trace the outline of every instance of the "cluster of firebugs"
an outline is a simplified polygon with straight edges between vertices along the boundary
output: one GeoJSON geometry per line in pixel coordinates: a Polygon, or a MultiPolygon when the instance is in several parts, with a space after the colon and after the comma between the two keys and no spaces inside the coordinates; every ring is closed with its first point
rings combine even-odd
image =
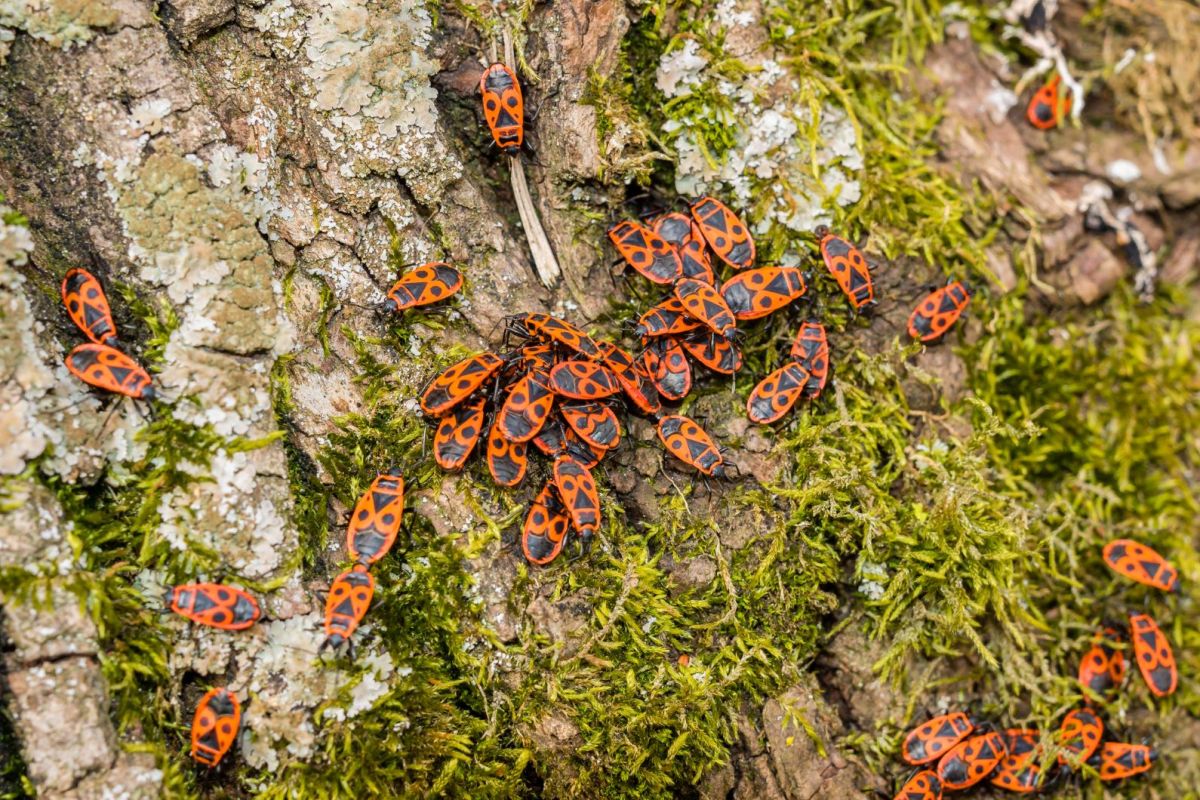
{"type": "MultiPolygon", "coordinates": [[[[900,751],[904,761],[919,768],[899,790],[895,800],[938,800],[943,793],[968,789],[984,782],[1011,792],[1030,794],[1044,791],[1084,763],[1094,768],[1101,781],[1119,781],[1148,771],[1157,757],[1157,751],[1146,744],[1104,740],[1105,727],[1098,708],[1122,686],[1128,667],[1122,644],[1127,638],[1141,676],[1154,696],[1163,698],[1175,692],[1179,676],[1170,642],[1154,620],[1147,613],[1130,613],[1126,632],[1108,625],[1098,631],[1079,664],[1078,678],[1083,704],[1065,715],[1054,738],[1060,753],[1052,765],[1043,764],[1042,733],[1036,729],[1014,728],[1001,730],[958,711],[933,718],[907,733],[900,751]]],[[[1165,592],[1179,592],[1178,570],[1149,546],[1127,539],[1109,541],[1102,551],[1105,564],[1126,578],[1165,592]]]]}
{"type": "MultiPolygon", "coordinates": [[[[733,465],[698,423],[682,415],[664,413],[663,401],[681,401],[693,386],[690,360],[720,374],[733,374],[742,364],[736,341],[738,323],[768,316],[806,294],[808,278],[795,266],[754,267],[755,245],[746,225],[718,199],[705,197],[691,204],[688,213],[668,212],[648,221],[621,221],[607,233],[626,265],[670,293],[640,318],[635,329],[642,350],[636,357],[613,343],[592,337],[567,321],[539,312],[507,317],[505,341],[517,346],[503,355],[484,351],[440,373],[420,395],[421,410],[438,420],[432,455],[443,469],[460,470],[486,431],[488,470],[499,485],[516,486],[527,475],[529,443],[552,460],[551,474],[531,506],[522,531],[522,549],[530,562],[545,566],[559,555],[573,530],[584,552],[601,524],[599,500],[591,469],[620,442],[620,424],[614,408],[620,395],[629,409],[656,420],[658,435],[668,452],[708,477],[724,477],[733,465]],[[736,273],[719,282],[712,256],[736,273]]],[[[375,589],[369,566],[386,555],[395,541],[404,511],[404,480],[398,468],[379,475],[356,503],[347,528],[346,547],[355,564],[334,578],[326,598],[323,649],[347,643],[365,616],[375,589]]],[[[150,374],[120,348],[111,308],[98,279],[78,267],[65,274],[61,296],[70,318],[89,340],[66,355],[66,369],[92,387],[149,402],[157,397],[150,374]]],[[[818,321],[801,325],[786,363],[755,386],[746,403],[749,419],[764,424],[780,420],[802,398],[817,399],[828,378],[830,364],[825,329],[818,321]]],[[[166,599],[170,609],[196,623],[232,632],[250,628],[262,615],[257,599],[243,589],[214,582],[172,586],[166,599]]],[[[491,64],[480,80],[484,114],[496,145],[505,154],[517,155],[524,141],[524,108],[519,83],[507,65],[491,64]]],[[[212,688],[198,702],[191,730],[191,756],[201,764],[216,766],[234,743],[242,720],[239,700],[226,688],[212,688]]],[[[821,227],[817,232],[823,261],[856,311],[875,302],[869,264],[855,245],[821,227]]],[[[449,264],[434,262],[405,273],[387,293],[384,309],[395,312],[448,299],[462,287],[462,275],[449,264]]],[[[924,298],[909,316],[908,333],[924,342],[936,341],[956,322],[971,298],[966,286],[955,280],[924,298]]],[[[959,741],[973,730],[965,715],[951,716],[949,729],[932,721],[909,737],[913,741],[929,739],[931,748],[952,747],[960,761],[986,744],[997,752],[1005,746],[999,739],[959,741]]],[[[1167,657],[1150,656],[1172,673],[1169,691],[1174,689],[1174,666],[1164,637],[1147,615],[1131,616],[1138,659],[1152,636],[1167,657]]],[[[1154,754],[1107,742],[1101,770],[1139,771],[1130,759],[1149,762],[1154,754]]],[[[940,795],[939,785],[961,789],[940,772],[921,772],[900,795],[911,800],[940,795]]],[[[1058,105],[1055,81],[1036,96],[1028,114],[1032,124],[1049,128],[1035,104],[1058,105]]],[[[1099,642],[1092,652],[1110,666],[1121,652],[1099,642]]]]}

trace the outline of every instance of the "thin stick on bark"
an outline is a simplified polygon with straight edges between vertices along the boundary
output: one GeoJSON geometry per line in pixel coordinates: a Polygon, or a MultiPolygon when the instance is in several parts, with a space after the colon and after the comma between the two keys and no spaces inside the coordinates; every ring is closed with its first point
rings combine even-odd
{"type": "MultiPolygon", "coordinates": [[[[524,170],[524,163],[519,156],[509,157],[511,184],[521,221],[530,249],[535,271],[543,285],[552,289],[561,277],[561,270],[541,223],[530,194],[524,170]]],[[[507,66],[516,74],[518,67],[515,57],[511,33],[505,26],[503,32],[504,59],[507,66]]]]}

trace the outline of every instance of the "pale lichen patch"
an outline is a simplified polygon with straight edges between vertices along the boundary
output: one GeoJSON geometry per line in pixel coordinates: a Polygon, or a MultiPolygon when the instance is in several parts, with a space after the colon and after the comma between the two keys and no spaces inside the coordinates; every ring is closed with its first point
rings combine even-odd
{"type": "Polygon", "coordinates": [[[13,29],[24,32],[55,47],[69,48],[73,45],[87,42],[95,36],[95,29],[110,27],[118,21],[119,13],[108,4],[91,0],[0,0],[0,64],[4,63],[8,52],[9,44],[13,39],[13,29]]]}

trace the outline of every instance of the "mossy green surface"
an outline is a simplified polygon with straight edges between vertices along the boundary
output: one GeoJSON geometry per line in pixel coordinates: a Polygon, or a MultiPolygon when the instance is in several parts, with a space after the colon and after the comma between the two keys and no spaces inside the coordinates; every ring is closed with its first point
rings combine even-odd
{"type": "MultiPolygon", "coordinates": [[[[31,463],[25,473],[5,480],[40,480],[60,503],[74,568],[60,577],[57,564],[36,564],[0,570],[0,592],[7,602],[40,604],[53,583],[72,592],[97,628],[101,670],[107,683],[114,725],[128,749],[155,754],[169,796],[183,796],[193,791],[197,774],[187,765],[187,739],[191,713],[176,706],[177,677],[167,668],[171,634],[163,624],[164,598],[147,596],[133,583],[142,570],[158,570],[166,583],[181,583],[219,571],[228,574],[218,555],[192,542],[187,550],[176,549],[159,532],[161,501],[170,491],[207,478],[198,475],[219,448],[231,452],[259,448],[266,442],[223,438],[210,429],[175,419],[168,404],[157,402],[147,412],[149,419],[135,435],[144,449],[138,459],[109,469],[101,480],[90,486],[69,483],[31,463]]],[[[117,287],[133,319],[141,358],[153,374],[161,363],[163,350],[178,321],[165,303],[155,307],[137,298],[125,287],[117,287]]]]}
{"type": "MultiPolygon", "coordinates": [[[[971,342],[956,332],[948,343],[968,365],[967,397],[933,414],[909,408],[911,345],[860,336],[867,323],[848,318],[830,285],[814,289],[828,313],[837,377],[820,402],[798,412],[773,435],[783,466],[776,482],[732,488],[711,508],[687,490],[665,496],[657,522],[628,518],[620,498],[605,488],[602,545],[587,559],[538,571],[519,563],[508,612],[536,616],[561,603],[586,621],[562,642],[547,634],[544,620],[522,616],[515,641],[504,643],[485,625],[471,561],[511,543],[529,492],[496,493],[473,467],[464,479],[479,526],[455,541],[414,511],[394,553],[378,565],[371,640],[405,668],[373,708],[347,721],[316,711],[323,738],[317,756],[263,774],[235,767],[222,778],[198,780],[184,758],[185,714],[171,704],[162,627],[128,578],[148,565],[181,579],[208,565],[211,554],[173,552],[155,534],[157,498],[188,477],[175,468],[181,457],[201,463],[222,440],[162,417],[143,433],[150,450],[129,484],[113,490],[54,486],[78,533],[83,583],[102,636],[117,722],[140,731],[168,770],[170,795],[309,797],[674,797],[729,760],[742,719],[755,720],[764,699],[791,686],[848,611],[861,612],[881,652],[873,668],[913,692],[909,707],[879,712],[898,721],[923,709],[921,693],[950,692],[1001,722],[1049,725],[1077,700],[1073,677],[1076,660],[1099,624],[1147,603],[1173,637],[1183,676],[1177,697],[1154,704],[1135,674],[1110,711],[1117,736],[1167,738],[1172,725],[1199,715],[1200,633],[1186,623],[1197,597],[1165,598],[1122,582],[1100,564],[1099,547],[1117,533],[1145,540],[1173,557],[1190,588],[1197,574],[1195,469],[1200,410],[1195,355],[1200,336],[1189,297],[1169,287],[1155,305],[1140,306],[1124,288],[1096,308],[1050,314],[1026,307],[1023,284],[1014,293],[977,296],[971,342]],[[675,586],[669,565],[703,556],[717,566],[717,577],[700,588],[675,586]],[[743,519],[755,532],[743,548],[723,545],[716,520],[743,519]],[[954,677],[925,679],[940,666],[954,677]]],[[[853,116],[865,145],[861,201],[837,212],[836,227],[858,241],[869,235],[874,256],[917,258],[987,285],[982,251],[996,231],[991,202],[931,166],[938,112],[906,94],[903,67],[943,35],[945,3],[840,1],[829,6],[793,0],[770,4],[769,36],[816,105],[833,102],[853,116]]],[[[304,577],[325,581],[345,565],[329,563],[330,497],[348,507],[379,470],[401,465],[414,493],[438,488],[443,478],[422,454],[423,428],[408,402],[418,388],[399,380],[386,354],[407,351],[411,329],[402,325],[381,341],[348,333],[367,410],[339,419],[314,460],[289,439],[289,474],[304,577]]],[[[705,7],[689,2],[649,6],[626,39],[622,87],[595,80],[591,97],[604,126],[632,122],[647,151],[610,164],[608,178],[671,185],[670,162],[650,154],[671,115],[699,116],[723,102],[712,86],[685,103],[661,105],[652,88],[656,61],[705,7]]],[[[735,395],[710,383],[689,404],[705,404],[719,420],[733,415],[749,387],[779,360],[791,328],[782,318],[751,328],[735,395]]],[[[853,733],[846,743],[883,774],[898,775],[899,723],[853,733]]],[[[1168,751],[1147,782],[1164,796],[1187,797],[1198,767],[1168,751]]],[[[293,432],[287,360],[273,371],[274,405],[283,430],[293,432]]],[[[765,260],[810,241],[775,230],[759,244],[765,260]]],[[[702,130],[705,150],[717,160],[729,145],[718,124],[702,130]]],[[[168,321],[145,309],[152,349],[168,321]]],[[[322,292],[321,330],[336,321],[330,293],[322,292]]],[[[2,575],[6,590],[33,587],[33,577],[2,575]]],[[[1141,780],[1113,791],[1126,797],[1147,791],[1141,780]]],[[[1092,784],[1062,794],[1097,796],[1092,784]]],[[[465,354],[452,350],[430,372],[465,354]]],[[[719,59],[720,38],[702,44],[719,59]]],[[[719,67],[733,74],[743,66],[725,59],[719,67]]]]}

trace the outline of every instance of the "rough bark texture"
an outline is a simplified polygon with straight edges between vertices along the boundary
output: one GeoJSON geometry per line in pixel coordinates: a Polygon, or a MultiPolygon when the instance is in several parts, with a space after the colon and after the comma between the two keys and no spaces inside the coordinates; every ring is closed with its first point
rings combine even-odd
{"type": "MultiPolygon", "coordinates": [[[[58,481],[87,485],[134,449],[139,417],[126,406],[112,416],[58,365],[74,341],[52,295],[65,268],[79,263],[178,315],[157,379],[165,396],[192,398],[175,415],[226,436],[255,440],[277,433],[270,376],[281,355],[295,409],[285,440],[327,481],[317,458],[338,416],[365,409],[354,351],[355,337],[381,337],[386,323],[371,310],[396,264],[444,258],[464,266],[467,291],[448,330],[414,325],[412,350],[387,353],[401,381],[419,385],[432,357],[457,344],[481,347],[507,313],[551,309],[584,324],[600,318],[612,299],[602,223],[624,190],[605,182],[596,107],[581,103],[592,79],[613,77],[632,14],[621,0],[566,0],[534,8],[523,44],[537,115],[537,164],[529,167],[536,204],[564,271],[564,285],[548,292],[535,278],[505,179],[474,111],[479,73],[492,43],[448,8],[436,23],[417,0],[115,0],[102,10],[71,0],[41,0],[0,18],[15,34],[0,58],[0,193],[29,220],[28,230],[6,226],[0,269],[0,422],[0,473],[12,477],[0,522],[0,567],[56,564],[41,603],[7,608],[6,677],[30,778],[44,797],[152,797],[163,779],[150,756],[123,751],[111,721],[94,625],[68,584],[75,566],[56,497],[24,471],[30,462],[58,481]]],[[[278,439],[251,450],[217,450],[208,479],[172,493],[161,508],[161,534],[180,548],[210,549],[236,575],[271,587],[267,621],[236,641],[179,625],[169,667],[179,675],[225,676],[232,690],[255,699],[245,718],[242,759],[267,770],[318,750],[313,709],[349,690],[367,708],[397,668],[386,652],[360,654],[368,677],[337,667],[314,671],[308,654],[320,644],[320,582],[299,569],[285,441],[278,439]]],[[[988,95],[1010,72],[967,39],[952,39],[929,51],[916,91],[950,99],[937,132],[943,166],[995,197],[1001,217],[1015,206],[1034,216],[1042,235],[1039,289],[1047,305],[1090,305],[1107,296],[1130,273],[1113,240],[1084,233],[1075,210],[1084,176],[1104,176],[1113,159],[1136,154],[1141,176],[1125,187],[1182,214],[1200,199],[1200,150],[1173,151],[1167,178],[1134,133],[1063,132],[1052,145],[1014,122],[1021,108],[996,110],[988,95]]],[[[887,787],[835,742],[898,715],[906,700],[871,674],[872,646],[855,630],[827,645],[820,684],[806,672],[785,692],[741,713],[735,757],[696,783],[700,795],[713,798],[864,798],[887,787]]],[[[510,608],[510,590],[521,578],[515,557],[496,542],[470,561],[488,630],[506,644],[528,625],[572,658],[583,646],[592,611],[586,589],[565,599],[545,585],[524,609],[510,608]]],[[[653,524],[677,491],[670,481],[649,481],[663,466],[659,450],[634,446],[616,455],[607,479],[633,517],[653,524]]],[[[721,401],[706,396],[691,413],[711,416],[719,440],[738,440],[741,470],[760,485],[778,480],[786,455],[721,401]]],[[[903,376],[912,408],[932,413],[963,396],[967,366],[950,348],[922,353],[903,376]]],[[[847,334],[853,344],[877,351],[902,330],[908,302],[902,286],[935,276],[933,265],[896,264],[881,273],[877,325],[847,334]]],[[[439,535],[456,538],[480,528],[467,483],[452,479],[411,501],[439,535]]],[[[721,584],[724,563],[704,555],[663,565],[673,594],[721,584]]],[[[721,521],[717,550],[739,551],[777,520],[770,509],[721,521]]],[[[1011,254],[1030,232],[1011,216],[988,258],[1003,291],[1016,285],[1011,254]]],[[[566,718],[548,714],[526,734],[548,754],[578,746],[578,732],[566,718]]],[[[1193,273],[1200,237],[1181,230],[1165,272],[1176,282],[1193,273]]],[[[718,514],[728,489],[690,498],[693,515],[718,514]]],[[[730,52],[759,53],[767,39],[757,28],[733,38],[730,52]]],[[[1156,219],[1138,217],[1155,247],[1167,236],[1156,219]]],[[[651,424],[635,419],[627,436],[651,442],[651,424]]],[[[148,593],[162,576],[145,575],[148,593]]]]}

